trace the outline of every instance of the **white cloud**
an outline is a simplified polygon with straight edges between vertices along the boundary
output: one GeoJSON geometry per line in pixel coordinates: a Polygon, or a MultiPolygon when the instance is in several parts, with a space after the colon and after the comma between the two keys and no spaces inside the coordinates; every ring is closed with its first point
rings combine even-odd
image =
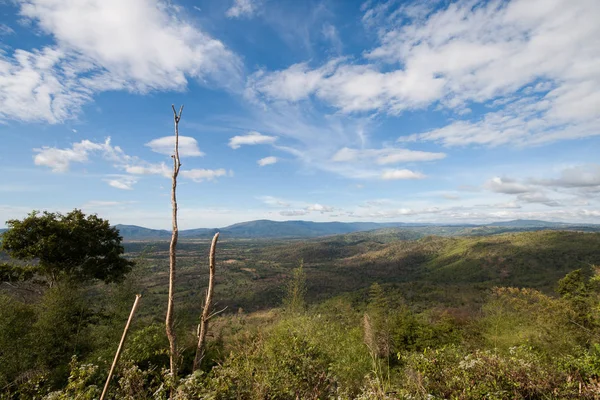
{"type": "Polygon", "coordinates": [[[257,198],[266,204],[273,207],[289,207],[290,203],[285,200],[281,199],[271,196],[261,196],[257,198]]]}
{"type": "Polygon", "coordinates": [[[531,192],[532,188],[524,184],[520,183],[513,179],[504,177],[495,177],[486,182],[484,186],[488,189],[494,192],[508,194],[519,194],[531,192]]]}
{"type": "Polygon", "coordinates": [[[164,162],[159,164],[154,164],[143,162],[131,165],[125,165],[124,168],[125,172],[135,175],[162,175],[163,177],[170,178],[172,174],[171,168],[167,166],[164,162]]]}
{"type": "Polygon", "coordinates": [[[522,207],[516,202],[514,201],[510,201],[505,203],[500,203],[493,205],[494,208],[507,209],[519,209],[522,207]]]}
{"type": "Polygon", "coordinates": [[[72,60],[66,59],[63,50],[51,47],[46,47],[41,50],[26,51],[17,49],[10,58],[5,52],[0,52],[0,121],[12,119],[26,121],[56,123],[75,116],[83,104],[91,100],[91,90],[81,86],[77,78],[70,73],[75,66],[72,60]]]}
{"type": "Polygon", "coordinates": [[[301,216],[309,214],[309,211],[305,210],[288,210],[286,211],[281,211],[280,210],[279,215],[284,216],[301,216]]]}
{"type": "Polygon", "coordinates": [[[451,122],[448,126],[420,134],[409,136],[409,140],[437,141],[445,145],[483,144],[492,146],[506,144],[533,145],[600,134],[600,116],[600,34],[600,4],[594,0],[556,0],[549,3],[545,0],[513,0],[509,2],[456,1],[435,9],[429,6],[391,2],[365,5],[364,25],[377,27],[381,45],[367,52],[363,64],[338,59],[312,69],[305,64],[296,64],[283,71],[262,72],[248,82],[248,87],[267,100],[297,101],[314,97],[346,113],[359,112],[386,112],[392,114],[435,106],[439,109],[451,109],[457,116],[468,119],[451,122]],[[491,105],[491,111],[482,117],[469,113],[470,103],[491,105]]]}
{"type": "Polygon", "coordinates": [[[522,193],[517,196],[518,200],[522,202],[529,203],[537,203],[546,205],[552,207],[558,207],[562,205],[559,201],[550,198],[544,194],[540,192],[534,192],[532,193],[522,193]]]}
{"type": "Polygon", "coordinates": [[[225,15],[230,18],[236,18],[251,17],[256,11],[257,6],[256,1],[258,0],[234,0],[233,5],[226,11],[225,15]]]}
{"type": "Polygon", "coordinates": [[[269,156],[261,159],[257,161],[257,164],[262,167],[262,166],[271,165],[277,163],[278,159],[277,158],[273,156],[269,156]]]}
{"type": "MultiPolygon", "coordinates": [[[[38,153],[33,157],[36,165],[49,167],[54,172],[60,173],[68,171],[70,164],[75,162],[80,163],[88,162],[93,154],[100,155],[106,160],[112,163],[113,167],[130,175],[121,175],[103,180],[111,186],[119,189],[128,190],[138,181],[133,175],[159,175],[170,179],[172,175],[172,169],[165,163],[149,163],[137,157],[128,155],[118,146],[112,146],[109,138],[103,143],[97,143],[87,140],[75,143],[69,148],[62,149],[53,147],[45,147],[33,150],[38,153]]],[[[179,175],[195,182],[209,181],[222,176],[233,176],[233,172],[222,169],[197,169],[181,170],[179,175]]],[[[194,140],[186,142],[185,148],[188,155],[197,155],[198,151],[194,140]]],[[[154,148],[161,149],[160,143],[154,148]]]]}
{"type": "Polygon", "coordinates": [[[444,199],[451,200],[459,200],[460,198],[461,197],[457,195],[452,193],[446,193],[442,194],[442,196],[444,199]]]}
{"type": "Polygon", "coordinates": [[[183,170],[179,173],[184,177],[192,180],[195,182],[211,181],[219,177],[223,176],[227,176],[227,171],[221,168],[221,169],[212,170],[210,169],[199,169],[183,170]]]}
{"type": "Polygon", "coordinates": [[[343,46],[342,42],[339,35],[337,28],[333,25],[329,23],[324,23],[322,30],[323,37],[328,41],[329,41],[332,47],[335,51],[338,54],[342,52],[343,46]]]}
{"type": "Polygon", "coordinates": [[[283,216],[306,215],[315,212],[322,214],[335,211],[334,207],[329,206],[317,203],[305,205],[307,204],[305,203],[297,201],[289,201],[271,196],[261,196],[256,198],[260,200],[265,204],[271,207],[278,208],[293,208],[290,210],[284,210],[278,213],[283,216]]]}
{"type": "Polygon", "coordinates": [[[146,92],[152,90],[180,90],[186,87],[188,77],[234,90],[240,85],[241,65],[240,59],[219,41],[210,37],[179,15],[176,8],[166,3],[147,0],[23,0],[20,4],[20,15],[36,23],[40,29],[54,40],[55,44],[29,51],[18,49],[11,54],[0,53],[0,120],[13,119],[25,121],[42,121],[55,123],[76,117],[82,105],[90,101],[95,93],[108,90],[127,90],[135,92],[146,92]]]}
{"type": "Polygon", "coordinates": [[[124,190],[133,190],[133,185],[137,183],[137,179],[133,177],[129,176],[116,176],[118,177],[104,179],[104,181],[108,183],[109,186],[119,189],[124,190]]]}
{"type": "MultiPolygon", "coordinates": [[[[175,136],[166,136],[151,141],[145,144],[145,146],[150,147],[153,152],[168,155],[174,154],[175,136]]],[[[205,154],[198,148],[198,144],[195,138],[184,136],[179,136],[179,153],[181,157],[187,157],[202,156],[205,154]]]]}
{"type": "Polygon", "coordinates": [[[255,131],[251,131],[245,135],[241,135],[232,137],[229,141],[229,146],[234,149],[237,149],[243,145],[271,144],[274,143],[277,138],[273,136],[267,136],[255,131]]]}
{"type": "Polygon", "coordinates": [[[285,70],[268,73],[264,71],[259,71],[248,79],[247,88],[247,93],[252,97],[262,94],[270,99],[296,101],[303,99],[315,92],[326,76],[334,72],[337,65],[343,59],[334,59],[318,69],[312,69],[305,63],[294,64],[285,70]]]}
{"type": "Polygon", "coordinates": [[[62,149],[54,147],[45,147],[34,149],[37,154],[34,157],[34,165],[50,167],[53,172],[66,172],[69,168],[70,164],[74,162],[79,163],[84,163],[88,161],[91,154],[97,153],[102,155],[107,159],[113,161],[120,161],[125,162],[130,159],[118,146],[112,147],[110,137],[103,143],[96,143],[89,140],[84,140],[73,144],[71,148],[62,149]]]}
{"type": "Polygon", "coordinates": [[[14,30],[10,27],[8,25],[0,23],[0,36],[2,36],[14,34],[14,30]]]}
{"type": "Polygon", "coordinates": [[[332,156],[332,161],[339,162],[353,162],[359,160],[371,160],[380,165],[413,162],[437,160],[445,158],[447,154],[429,152],[417,151],[399,148],[369,149],[352,149],[345,146],[332,156]]]}
{"type": "Polygon", "coordinates": [[[130,201],[113,201],[95,200],[91,200],[82,205],[82,208],[86,209],[87,208],[110,208],[134,203],[136,202],[130,201]]]}
{"type": "Polygon", "coordinates": [[[576,188],[587,188],[600,187],[600,164],[586,164],[588,165],[583,165],[571,167],[562,170],[558,178],[550,179],[531,179],[530,181],[535,184],[553,187],[576,188]]]}
{"type": "Polygon", "coordinates": [[[312,205],[311,205],[306,208],[306,211],[311,212],[329,213],[335,211],[334,207],[323,205],[317,203],[312,205]]]}
{"type": "Polygon", "coordinates": [[[387,180],[397,180],[418,179],[422,179],[427,177],[421,173],[412,171],[407,169],[394,169],[392,170],[385,170],[382,174],[380,179],[387,180]]]}

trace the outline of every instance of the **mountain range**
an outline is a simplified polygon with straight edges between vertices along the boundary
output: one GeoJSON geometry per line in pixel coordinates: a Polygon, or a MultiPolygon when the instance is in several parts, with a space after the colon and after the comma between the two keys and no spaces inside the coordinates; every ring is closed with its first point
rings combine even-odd
{"type": "MultiPolygon", "coordinates": [[[[198,228],[178,231],[181,239],[199,239],[212,237],[217,231],[227,238],[307,238],[376,230],[386,228],[416,230],[424,234],[438,234],[444,232],[450,235],[454,233],[461,235],[470,234],[477,234],[483,231],[489,234],[505,232],[515,232],[527,230],[557,229],[595,231],[600,231],[600,225],[563,223],[534,220],[519,220],[496,222],[478,225],[474,224],[442,224],[394,222],[386,223],[364,222],[329,222],[256,220],[236,224],[220,228],[198,228]]],[[[133,225],[115,225],[125,240],[168,240],[171,236],[170,230],[151,229],[133,225]]]]}

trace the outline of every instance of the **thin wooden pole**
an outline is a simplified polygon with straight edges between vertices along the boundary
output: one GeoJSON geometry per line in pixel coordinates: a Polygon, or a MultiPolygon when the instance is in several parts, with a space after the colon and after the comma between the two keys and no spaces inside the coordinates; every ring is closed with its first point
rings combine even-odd
{"type": "Polygon", "coordinates": [[[135,313],[138,306],[139,300],[141,298],[141,294],[137,294],[133,305],[127,322],[124,329],[123,334],[116,353],[107,378],[103,391],[101,395],[100,400],[104,400],[107,393],[110,382],[115,368],[119,358],[131,323],[135,313]]]}
{"type": "Polygon", "coordinates": [[[193,371],[196,371],[200,366],[204,353],[205,342],[208,326],[208,322],[211,317],[210,313],[214,286],[215,266],[215,256],[217,243],[219,236],[219,231],[214,236],[211,246],[209,256],[209,282],[203,312],[201,316],[198,332],[198,343],[193,365],[193,371]]]}

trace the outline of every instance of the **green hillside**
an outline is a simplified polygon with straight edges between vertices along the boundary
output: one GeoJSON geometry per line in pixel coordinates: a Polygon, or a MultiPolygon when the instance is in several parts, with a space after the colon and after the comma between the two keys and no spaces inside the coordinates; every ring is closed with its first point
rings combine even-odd
{"type": "MultiPolygon", "coordinates": [[[[422,399],[435,398],[480,399],[597,398],[596,378],[600,375],[600,325],[598,280],[591,265],[600,265],[600,233],[549,230],[480,236],[424,236],[429,226],[422,230],[389,228],[306,240],[260,239],[229,239],[224,233],[217,250],[215,309],[228,308],[211,322],[206,360],[202,364],[202,375],[189,375],[197,338],[195,333],[207,282],[208,239],[182,240],[179,245],[176,290],[177,330],[182,352],[182,375],[177,398],[253,399],[260,398],[422,399]],[[562,297],[557,296],[558,281],[574,270],[568,283],[561,286],[562,297]],[[302,289],[298,293],[286,289],[295,278],[302,289]],[[291,304],[290,293],[300,296],[291,304]],[[296,268],[303,263],[301,275],[296,268]]],[[[97,398],[135,292],[143,295],[109,398],[165,398],[168,379],[162,372],[168,364],[164,326],[168,279],[168,242],[163,240],[126,242],[126,255],[139,263],[123,283],[48,288],[14,283],[0,286],[0,380],[10,398],[68,399],[86,393],[87,398],[97,398]]],[[[435,227],[456,233],[459,227],[435,227]]]]}
{"type": "MultiPolygon", "coordinates": [[[[421,237],[413,231],[387,229],[308,240],[228,240],[224,235],[217,254],[218,280],[216,290],[220,303],[234,309],[255,310],[276,306],[281,298],[282,286],[292,270],[303,259],[307,276],[309,301],[313,303],[342,294],[357,297],[374,282],[394,287],[417,303],[463,304],[473,300],[477,304],[489,289],[495,286],[516,286],[537,288],[550,293],[557,280],[568,272],[590,264],[600,264],[600,233],[586,233],[562,231],[542,231],[504,234],[481,237],[447,237],[431,236],[421,237]]],[[[126,248],[132,257],[144,256],[146,272],[140,275],[140,281],[148,294],[146,301],[162,307],[167,283],[168,247],[167,242],[149,243],[127,243],[126,248]]],[[[208,240],[180,243],[179,295],[184,303],[202,293],[207,272],[208,240]]],[[[187,308],[191,319],[198,312],[199,304],[190,301],[187,308]]]]}

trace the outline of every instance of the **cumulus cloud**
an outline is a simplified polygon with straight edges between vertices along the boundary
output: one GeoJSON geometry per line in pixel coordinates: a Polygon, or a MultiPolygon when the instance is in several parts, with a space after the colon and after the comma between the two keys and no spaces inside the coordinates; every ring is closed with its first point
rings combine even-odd
{"type": "MultiPolygon", "coordinates": [[[[93,142],[89,140],[83,140],[67,148],[46,147],[35,149],[34,165],[49,167],[53,172],[62,173],[68,171],[71,163],[84,163],[90,161],[91,155],[98,155],[111,163],[113,167],[128,174],[104,179],[110,186],[128,191],[137,181],[134,175],[158,175],[171,179],[172,169],[165,163],[151,163],[134,156],[127,155],[119,146],[112,146],[110,138],[106,138],[105,142],[93,142]]],[[[180,176],[196,182],[210,181],[222,176],[233,176],[233,172],[222,169],[192,169],[180,171],[180,176]]],[[[188,141],[185,147],[186,155],[198,155],[197,147],[194,141],[188,141]]],[[[153,147],[161,150],[161,143],[153,147]]]]}
{"type": "Polygon", "coordinates": [[[392,170],[387,170],[382,173],[381,179],[386,180],[401,180],[418,179],[422,179],[426,177],[424,174],[406,169],[394,169],[392,170]]]}
{"type": "Polygon", "coordinates": [[[267,136],[255,131],[251,131],[244,135],[235,136],[229,139],[229,146],[233,149],[237,149],[243,145],[271,144],[274,143],[277,138],[273,136],[267,136]]]}
{"type": "Polygon", "coordinates": [[[277,163],[278,159],[277,158],[273,156],[269,156],[261,159],[257,161],[257,164],[262,167],[263,166],[269,165],[277,163]]]}
{"type": "MultiPolygon", "coordinates": [[[[153,152],[168,155],[172,155],[174,152],[175,140],[175,136],[167,136],[165,137],[157,138],[145,144],[145,146],[150,147],[153,152]]],[[[179,136],[179,153],[181,157],[191,156],[189,157],[202,156],[205,154],[198,148],[198,144],[195,138],[184,136],[179,136]]]]}
{"type": "Polygon", "coordinates": [[[115,0],[29,0],[20,2],[20,16],[33,22],[56,42],[39,49],[29,50],[17,49],[11,54],[7,52],[0,53],[0,120],[10,119],[56,123],[76,117],[82,105],[90,101],[96,93],[108,90],[127,90],[135,92],[145,92],[153,90],[182,90],[187,84],[188,77],[234,90],[240,81],[241,61],[218,40],[211,37],[179,16],[176,8],[167,3],[144,0],[121,1],[115,0]]]}
{"type": "Polygon", "coordinates": [[[82,140],[81,142],[75,143],[69,148],[44,147],[33,150],[37,153],[34,157],[34,165],[49,167],[53,172],[67,172],[71,163],[84,163],[89,160],[89,156],[95,153],[102,155],[110,161],[119,162],[126,162],[132,158],[124,153],[120,147],[111,145],[111,139],[107,138],[104,143],[98,143],[87,140],[82,140]]]}

